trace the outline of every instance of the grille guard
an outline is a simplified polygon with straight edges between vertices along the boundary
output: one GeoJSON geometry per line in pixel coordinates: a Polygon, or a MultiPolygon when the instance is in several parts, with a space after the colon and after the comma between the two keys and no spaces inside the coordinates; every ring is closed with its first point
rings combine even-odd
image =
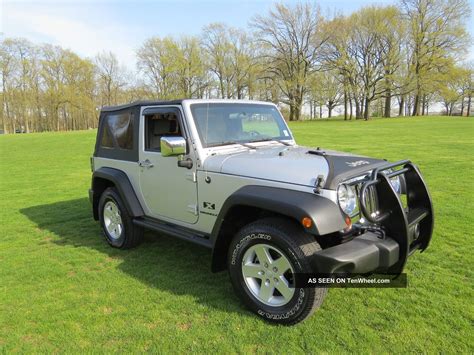
{"type": "Polygon", "coordinates": [[[365,182],[363,182],[359,194],[359,203],[361,212],[368,221],[381,226],[389,237],[398,242],[400,249],[399,261],[388,270],[394,273],[400,273],[403,269],[409,255],[417,250],[424,251],[429,245],[432,235],[434,223],[432,200],[426,185],[417,166],[407,159],[375,168],[365,182]],[[403,175],[405,181],[408,209],[404,208],[398,195],[390,183],[390,178],[403,175]],[[374,186],[378,197],[380,214],[376,216],[371,215],[366,205],[366,194],[369,186],[374,186]],[[385,170],[399,167],[399,169],[389,173],[384,173],[385,170]],[[416,237],[415,229],[418,223],[420,236],[416,237]]]}

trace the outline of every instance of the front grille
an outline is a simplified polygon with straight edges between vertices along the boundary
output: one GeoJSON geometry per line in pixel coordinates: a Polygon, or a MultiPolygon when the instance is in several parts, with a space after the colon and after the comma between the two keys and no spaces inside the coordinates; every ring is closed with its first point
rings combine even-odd
{"type": "Polygon", "coordinates": [[[373,186],[368,187],[364,202],[370,215],[374,217],[378,215],[379,211],[379,207],[376,188],[373,184],[373,186]]]}

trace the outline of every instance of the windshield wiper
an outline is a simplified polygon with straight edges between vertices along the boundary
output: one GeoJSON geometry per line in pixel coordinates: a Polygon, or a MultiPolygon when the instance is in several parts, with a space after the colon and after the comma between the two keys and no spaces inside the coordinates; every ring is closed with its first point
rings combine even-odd
{"type": "Polygon", "coordinates": [[[220,146],[231,145],[235,144],[243,146],[252,149],[256,149],[258,148],[250,144],[254,143],[272,141],[273,141],[277,142],[286,146],[292,146],[292,144],[288,142],[282,140],[271,138],[262,138],[264,139],[255,140],[247,142],[227,141],[218,142],[212,143],[207,145],[207,147],[211,147],[220,146]]]}
{"type": "Polygon", "coordinates": [[[212,143],[207,145],[207,147],[213,147],[220,146],[231,145],[235,144],[240,145],[251,149],[255,149],[257,148],[247,143],[238,142],[234,141],[224,141],[222,142],[218,142],[212,143]]]}
{"type": "Polygon", "coordinates": [[[292,144],[282,140],[271,138],[263,138],[265,139],[255,140],[248,143],[252,143],[261,142],[271,141],[275,141],[286,146],[291,146],[292,144]]]}

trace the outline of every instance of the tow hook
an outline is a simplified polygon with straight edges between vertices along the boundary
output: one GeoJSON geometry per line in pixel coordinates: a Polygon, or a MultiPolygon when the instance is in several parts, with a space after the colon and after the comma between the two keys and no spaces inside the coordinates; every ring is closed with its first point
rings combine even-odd
{"type": "Polygon", "coordinates": [[[385,240],[386,238],[386,234],[384,229],[380,227],[373,225],[369,225],[371,226],[361,226],[361,231],[363,232],[367,232],[367,231],[375,233],[379,239],[385,240]]]}

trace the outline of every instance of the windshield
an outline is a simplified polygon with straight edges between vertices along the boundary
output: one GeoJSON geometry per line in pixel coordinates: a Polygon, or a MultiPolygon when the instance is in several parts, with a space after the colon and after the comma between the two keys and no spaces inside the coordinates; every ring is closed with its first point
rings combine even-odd
{"type": "Polygon", "coordinates": [[[291,135],[280,113],[274,106],[259,104],[221,103],[200,103],[191,105],[191,111],[194,118],[203,147],[209,147],[230,144],[248,143],[271,140],[287,140],[292,139],[291,135]]]}

